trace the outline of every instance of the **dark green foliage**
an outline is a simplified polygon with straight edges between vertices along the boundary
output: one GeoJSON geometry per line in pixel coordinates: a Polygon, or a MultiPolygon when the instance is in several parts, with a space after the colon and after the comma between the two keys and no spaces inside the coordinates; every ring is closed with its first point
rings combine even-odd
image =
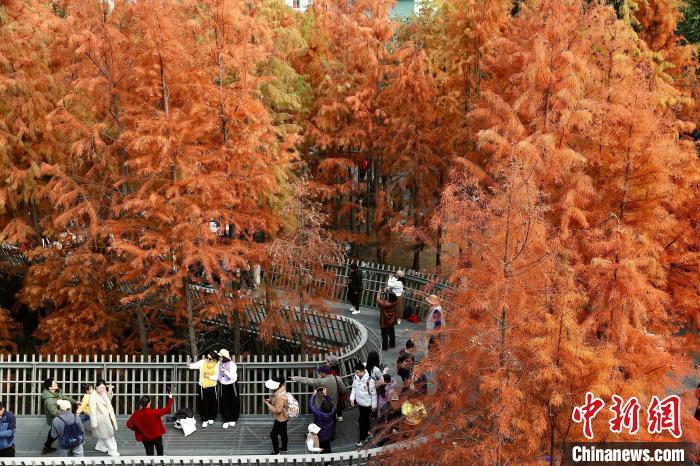
{"type": "Polygon", "coordinates": [[[700,0],[687,0],[687,6],[682,9],[683,14],[683,18],[679,23],[677,29],[678,34],[683,36],[689,43],[696,43],[700,42],[700,0]]]}

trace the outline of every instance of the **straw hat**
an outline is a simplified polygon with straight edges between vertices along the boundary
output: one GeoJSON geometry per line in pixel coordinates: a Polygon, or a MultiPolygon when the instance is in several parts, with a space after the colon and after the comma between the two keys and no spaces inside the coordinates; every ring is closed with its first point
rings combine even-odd
{"type": "Polygon", "coordinates": [[[317,425],[314,423],[313,423],[308,426],[308,430],[310,433],[317,434],[320,432],[321,428],[317,425]]]}
{"type": "Polygon", "coordinates": [[[226,349],[221,349],[218,353],[219,356],[230,360],[231,359],[229,351],[226,349]]]}
{"type": "Polygon", "coordinates": [[[426,298],[426,302],[432,306],[434,306],[439,305],[440,301],[439,297],[436,295],[432,294],[426,298]]]}
{"type": "Polygon", "coordinates": [[[407,401],[401,405],[401,411],[404,416],[404,423],[414,426],[420,424],[427,415],[426,409],[422,402],[418,401],[411,403],[407,401]]]}

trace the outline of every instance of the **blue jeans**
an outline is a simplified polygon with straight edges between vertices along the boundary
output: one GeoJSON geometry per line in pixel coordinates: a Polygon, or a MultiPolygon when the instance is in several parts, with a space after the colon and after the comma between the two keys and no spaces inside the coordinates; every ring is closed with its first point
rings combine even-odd
{"type": "Polygon", "coordinates": [[[80,419],[82,423],[88,422],[90,420],[90,416],[86,414],[80,414],[80,419]]]}

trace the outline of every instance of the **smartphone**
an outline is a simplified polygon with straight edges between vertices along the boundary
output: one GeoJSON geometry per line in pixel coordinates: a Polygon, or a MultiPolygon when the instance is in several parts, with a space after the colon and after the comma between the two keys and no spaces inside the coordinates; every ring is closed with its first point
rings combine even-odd
{"type": "Polygon", "coordinates": [[[166,394],[170,395],[171,393],[172,395],[172,387],[169,385],[167,385],[166,388],[166,394]]]}

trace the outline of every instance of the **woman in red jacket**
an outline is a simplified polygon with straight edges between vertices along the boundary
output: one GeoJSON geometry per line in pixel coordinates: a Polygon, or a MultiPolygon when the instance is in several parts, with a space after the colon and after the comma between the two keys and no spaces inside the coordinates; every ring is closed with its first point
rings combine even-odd
{"type": "Polygon", "coordinates": [[[163,449],[162,436],[167,432],[160,417],[170,413],[173,401],[172,393],[168,393],[168,400],[165,408],[157,409],[151,409],[151,397],[146,395],[141,397],[139,403],[141,408],[136,410],[128,420],[126,424],[128,428],[134,431],[136,440],[143,443],[147,456],[153,456],[155,450],[158,456],[163,456],[163,449]]]}

